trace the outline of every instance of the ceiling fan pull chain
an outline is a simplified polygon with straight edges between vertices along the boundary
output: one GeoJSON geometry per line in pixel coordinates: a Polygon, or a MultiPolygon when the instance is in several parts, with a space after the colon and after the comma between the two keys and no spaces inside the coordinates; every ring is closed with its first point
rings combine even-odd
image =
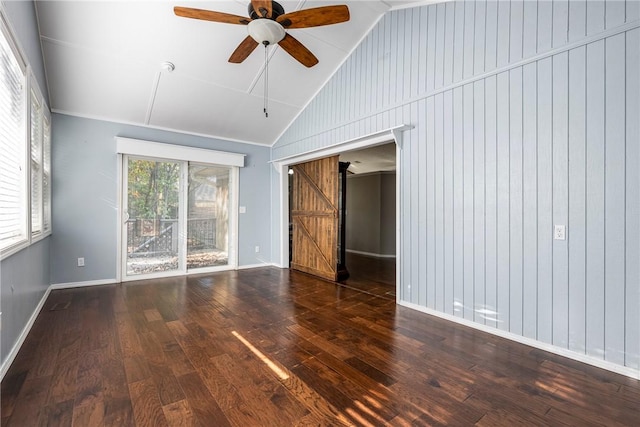
{"type": "Polygon", "coordinates": [[[266,117],[268,118],[268,42],[264,42],[265,52],[265,60],[264,83],[264,107],[263,111],[264,111],[266,117]]]}

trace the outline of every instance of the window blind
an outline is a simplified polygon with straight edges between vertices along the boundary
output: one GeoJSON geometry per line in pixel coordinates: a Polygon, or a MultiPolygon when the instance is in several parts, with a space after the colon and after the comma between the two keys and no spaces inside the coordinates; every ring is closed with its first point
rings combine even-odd
{"type": "Polygon", "coordinates": [[[43,232],[47,233],[51,231],[51,151],[51,127],[50,118],[46,110],[43,119],[43,166],[42,181],[43,211],[43,232]]]}
{"type": "Polygon", "coordinates": [[[40,97],[36,90],[32,87],[31,93],[30,112],[30,150],[31,196],[31,232],[32,236],[37,236],[43,233],[42,209],[43,205],[42,173],[43,129],[42,123],[43,119],[40,97]]]}
{"type": "Polygon", "coordinates": [[[16,48],[11,44],[6,26],[0,21],[0,154],[0,250],[4,250],[28,240],[27,231],[27,220],[26,153],[25,94],[26,74],[24,65],[19,61],[16,48]]]}

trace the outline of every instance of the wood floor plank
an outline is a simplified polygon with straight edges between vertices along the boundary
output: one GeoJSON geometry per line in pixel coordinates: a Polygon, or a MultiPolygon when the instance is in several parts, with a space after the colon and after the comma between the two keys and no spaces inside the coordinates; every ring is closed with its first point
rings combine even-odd
{"type": "Polygon", "coordinates": [[[192,410],[194,415],[202,425],[213,425],[222,427],[231,426],[228,419],[206,387],[197,373],[190,373],[177,378],[180,384],[192,410]]]}
{"type": "Polygon", "coordinates": [[[47,425],[100,426],[317,426],[521,425],[640,426],[640,381],[635,380],[396,305],[390,285],[356,276],[343,286],[300,273],[268,267],[255,269],[52,291],[16,358],[2,381],[1,424],[8,427],[47,425]]]}
{"type": "Polygon", "coordinates": [[[134,417],[136,425],[145,426],[145,425],[162,427],[168,425],[164,414],[156,386],[150,379],[146,379],[133,383],[129,384],[129,387],[133,408],[134,417]]]}

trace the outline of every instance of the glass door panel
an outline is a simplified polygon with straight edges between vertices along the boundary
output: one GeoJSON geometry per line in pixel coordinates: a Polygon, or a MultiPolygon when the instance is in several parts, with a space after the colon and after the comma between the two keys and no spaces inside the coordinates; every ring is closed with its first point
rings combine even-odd
{"type": "Polygon", "coordinates": [[[179,219],[181,162],[162,161],[128,158],[127,165],[127,219],[125,225],[126,251],[126,276],[132,276],[168,272],[180,269],[180,223],[179,219]]]}
{"type": "Polygon", "coordinates": [[[187,248],[187,269],[194,269],[229,265],[230,205],[230,169],[216,166],[193,164],[189,163],[188,193],[187,248]]]}

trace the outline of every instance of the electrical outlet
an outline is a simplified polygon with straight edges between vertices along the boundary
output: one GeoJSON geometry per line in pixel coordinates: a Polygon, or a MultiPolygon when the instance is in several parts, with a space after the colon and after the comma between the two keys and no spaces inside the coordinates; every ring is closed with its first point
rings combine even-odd
{"type": "Polygon", "coordinates": [[[259,246],[255,246],[255,252],[258,253],[259,253],[260,249],[259,246]]]}
{"type": "Polygon", "coordinates": [[[554,239],[557,240],[566,240],[566,229],[565,225],[554,225],[554,239]]]}
{"type": "Polygon", "coordinates": [[[79,257],[77,260],[77,266],[80,267],[84,267],[85,265],[85,261],[84,257],[79,257]]]}

